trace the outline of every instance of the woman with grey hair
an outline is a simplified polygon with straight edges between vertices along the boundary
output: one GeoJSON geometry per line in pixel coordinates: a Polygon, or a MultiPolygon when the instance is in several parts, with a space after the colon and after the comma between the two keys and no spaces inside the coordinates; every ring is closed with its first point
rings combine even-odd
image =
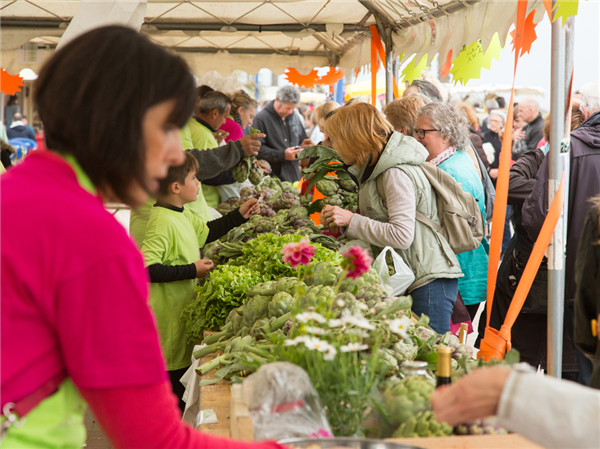
{"type": "MultiPolygon", "coordinates": [[[[481,181],[471,159],[466,152],[469,147],[469,127],[466,117],[451,105],[440,103],[431,103],[419,109],[415,131],[415,136],[423,145],[429,153],[427,160],[433,163],[453,177],[461,186],[464,191],[472,194],[478,203],[483,217],[486,218],[484,190],[481,181]]],[[[465,277],[458,279],[458,289],[469,312],[472,321],[481,302],[486,300],[488,259],[485,238],[477,249],[456,255],[465,277]]]]}

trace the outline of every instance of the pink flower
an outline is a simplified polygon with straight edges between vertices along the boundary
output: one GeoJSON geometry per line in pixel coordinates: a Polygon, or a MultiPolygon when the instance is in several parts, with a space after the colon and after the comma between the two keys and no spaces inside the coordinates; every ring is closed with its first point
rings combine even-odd
{"type": "Polygon", "coordinates": [[[354,279],[358,278],[369,271],[370,266],[373,259],[369,256],[368,252],[359,246],[350,247],[347,252],[343,254],[344,260],[341,264],[341,267],[348,271],[346,276],[354,279]]]}
{"type": "Polygon", "coordinates": [[[300,265],[308,265],[315,254],[315,247],[311,245],[309,240],[307,238],[303,238],[299,243],[289,243],[285,245],[281,251],[283,255],[282,259],[285,263],[289,263],[293,269],[300,265]]]}

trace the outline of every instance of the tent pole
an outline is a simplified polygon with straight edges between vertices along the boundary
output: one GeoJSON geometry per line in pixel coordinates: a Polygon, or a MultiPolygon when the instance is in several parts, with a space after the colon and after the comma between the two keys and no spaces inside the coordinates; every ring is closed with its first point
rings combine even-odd
{"type": "MultiPolygon", "coordinates": [[[[561,214],[548,249],[548,370],[548,374],[554,377],[561,378],[562,370],[562,357],[564,318],[564,286],[565,282],[564,259],[564,246],[563,231],[565,224],[565,217],[561,214]]],[[[552,202],[563,174],[563,164],[560,152],[561,142],[564,136],[565,116],[565,33],[561,20],[556,20],[552,24],[551,77],[551,116],[549,165],[550,169],[549,178],[549,205],[552,202]]],[[[557,0],[553,0],[552,4],[556,6],[557,0]]],[[[566,202],[568,197],[564,197],[566,202]]]]}
{"type": "Polygon", "coordinates": [[[393,48],[389,48],[386,44],[386,104],[390,103],[394,100],[393,91],[394,69],[394,65],[393,48]]]}

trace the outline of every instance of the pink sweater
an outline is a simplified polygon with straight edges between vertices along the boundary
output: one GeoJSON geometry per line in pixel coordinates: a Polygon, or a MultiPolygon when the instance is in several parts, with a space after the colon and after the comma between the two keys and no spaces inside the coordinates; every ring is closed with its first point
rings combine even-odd
{"type": "Polygon", "coordinates": [[[238,125],[235,121],[228,117],[227,117],[225,122],[220,128],[220,129],[229,133],[229,136],[225,138],[225,142],[240,140],[243,136],[243,131],[240,125],[238,125]]]}
{"type": "MultiPolygon", "coordinates": [[[[0,177],[0,216],[1,294],[1,406],[8,402],[17,402],[35,391],[58,373],[65,372],[79,389],[94,411],[116,447],[172,448],[231,447],[225,440],[211,439],[183,425],[179,417],[167,379],[154,319],[148,305],[147,277],[142,257],[123,227],[104,208],[101,200],[81,187],[73,170],[60,156],[48,151],[32,153],[25,161],[0,177]]],[[[276,447],[270,444],[255,447],[276,447]]]]}

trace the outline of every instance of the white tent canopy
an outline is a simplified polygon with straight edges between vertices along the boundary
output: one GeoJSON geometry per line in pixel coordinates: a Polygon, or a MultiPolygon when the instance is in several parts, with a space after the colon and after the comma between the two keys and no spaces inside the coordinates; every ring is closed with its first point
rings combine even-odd
{"type": "MultiPolygon", "coordinates": [[[[510,93],[512,89],[512,84],[479,84],[481,85],[455,86],[445,86],[449,91],[450,93],[463,95],[470,94],[488,94],[510,93]]],[[[527,95],[544,96],[545,94],[544,89],[537,86],[515,86],[515,95],[527,95]]]]}
{"type": "MultiPolygon", "coordinates": [[[[485,49],[495,33],[499,31],[502,41],[516,17],[516,1],[446,0],[387,0],[383,1],[333,0],[282,0],[212,1],[148,0],[141,31],[154,41],[178,53],[187,60],[196,75],[200,76],[209,70],[216,70],[224,76],[237,69],[256,74],[260,68],[268,68],[279,75],[288,67],[294,67],[303,74],[315,67],[334,65],[344,68],[359,68],[370,63],[370,25],[378,24],[381,30],[388,30],[396,55],[403,53],[405,58],[427,54],[430,60],[439,51],[442,65],[450,49],[455,57],[464,45],[481,38],[485,49]]],[[[14,74],[25,67],[36,68],[52,53],[68,25],[78,11],[81,0],[20,0],[0,2],[2,26],[1,33],[2,67],[14,74]],[[19,49],[29,42],[38,44],[37,57],[32,59],[30,44],[28,60],[19,49]]],[[[541,0],[529,1],[529,11],[540,4],[541,0]]],[[[543,8],[538,8],[537,22],[543,17],[543,8]]]]}

